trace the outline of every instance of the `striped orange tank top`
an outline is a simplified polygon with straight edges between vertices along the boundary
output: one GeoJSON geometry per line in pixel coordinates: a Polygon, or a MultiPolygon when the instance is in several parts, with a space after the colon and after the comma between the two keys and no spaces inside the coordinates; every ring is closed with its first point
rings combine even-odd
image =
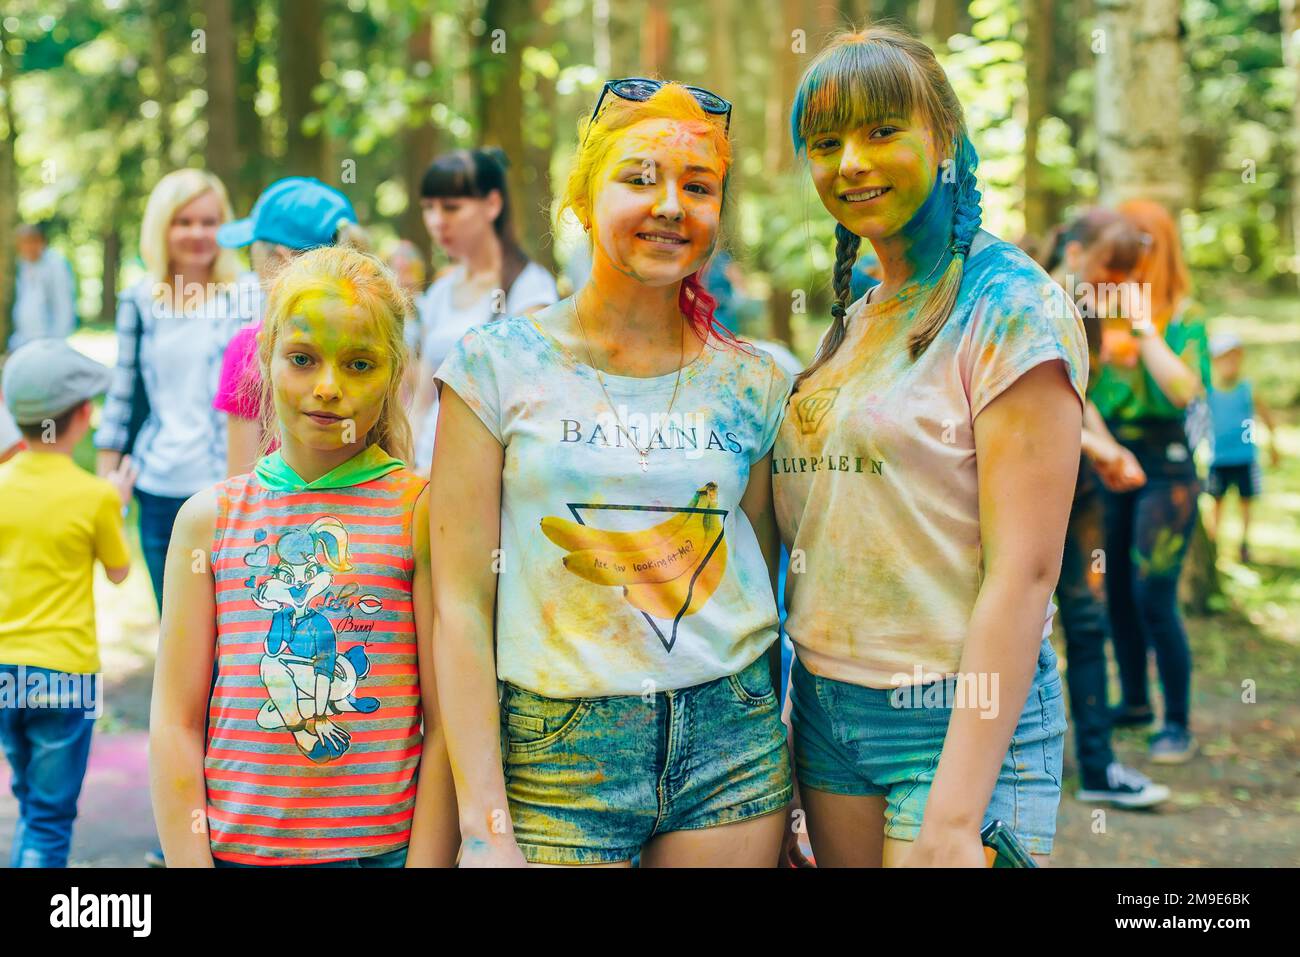
{"type": "Polygon", "coordinates": [[[426,481],[403,468],[355,486],[298,492],[271,490],[252,473],[217,485],[218,510],[213,554],[217,631],[217,677],[210,705],[205,761],[209,835],[213,858],[248,864],[314,863],[380,855],[406,846],[410,834],[422,740],[416,635],[412,599],[413,568],[412,523],[415,503],[426,481]]]}

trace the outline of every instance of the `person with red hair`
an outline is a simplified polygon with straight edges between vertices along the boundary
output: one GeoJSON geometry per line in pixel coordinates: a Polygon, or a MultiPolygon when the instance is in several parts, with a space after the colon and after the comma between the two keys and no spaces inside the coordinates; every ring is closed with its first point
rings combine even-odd
{"type": "Polygon", "coordinates": [[[1188,725],[1192,656],[1177,604],[1177,585],[1189,539],[1196,523],[1199,486],[1185,427],[1186,406],[1203,393],[1210,376],[1208,343],[1204,323],[1188,302],[1190,283],[1174,218],[1155,201],[1136,199],[1121,204],[1117,211],[1142,234],[1143,250],[1130,276],[1129,292],[1102,322],[1101,368],[1091,398],[1115,438],[1133,453],[1148,479],[1143,486],[1127,491],[1108,491],[1106,498],[1106,582],[1112,632],[1123,697],[1112,717],[1116,726],[1142,726],[1154,721],[1148,690],[1148,650],[1154,647],[1164,700],[1163,727],[1151,738],[1150,759],[1157,763],[1183,763],[1195,753],[1196,743],[1188,725]]]}

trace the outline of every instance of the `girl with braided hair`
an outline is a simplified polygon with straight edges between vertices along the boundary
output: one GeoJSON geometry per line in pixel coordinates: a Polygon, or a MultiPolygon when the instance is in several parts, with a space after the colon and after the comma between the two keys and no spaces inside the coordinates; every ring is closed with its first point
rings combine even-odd
{"type": "Polygon", "coordinates": [[[980,826],[1000,818],[1037,857],[1050,854],[1059,799],[1065,717],[1055,655],[1046,639],[1080,448],[1080,426],[1088,363],[1084,332],[1075,305],[1023,251],[981,230],[976,151],[967,135],[962,108],[931,49],[901,32],[876,27],[834,38],[803,76],[792,110],[792,133],[823,203],[837,221],[833,321],[811,366],[799,378],[774,451],[774,495],[780,530],[792,556],[787,588],[788,629],[798,655],[790,676],[795,766],[813,849],[821,866],[984,865],[980,826]],[[882,282],[856,302],[848,302],[852,269],[864,238],[880,261],[882,282]]]}

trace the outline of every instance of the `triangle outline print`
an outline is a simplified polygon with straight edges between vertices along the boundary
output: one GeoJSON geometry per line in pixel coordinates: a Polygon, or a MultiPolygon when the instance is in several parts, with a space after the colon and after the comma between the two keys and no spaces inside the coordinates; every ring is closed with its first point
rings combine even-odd
{"type": "Polygon", "coordinates": [[[685,515],[696,514],[716,515],[720,518],[718,533],[709,545],[704,557],[693,569],[684,602],[678,610],[672,622],[671,629],[667,638],[653,616],[642,610],[637,609],[667,652],[671,653],[676,642],[679,623],[691,604],[696,582],[713,557],[725,536],[725,520],[730,511],[725,509],[688,506],[683,507],[628,505],[593,503],[565,503],[578,524],[588,526],[579,510],[584,509],[603,511],[627,511],[681,514],[685,515]]]}

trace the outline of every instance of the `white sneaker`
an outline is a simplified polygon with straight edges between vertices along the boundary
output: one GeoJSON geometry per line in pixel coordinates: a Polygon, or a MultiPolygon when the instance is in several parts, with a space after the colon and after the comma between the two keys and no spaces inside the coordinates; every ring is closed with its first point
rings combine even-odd
{"type": "Polygon", "coordinates": [[[1077,799],[1083,802],[1103,802],[1126,808],[1144,808],[1151,807],[1168,799],[1171,793],[1167,786],[1154,783],[1144,775],[1117,762],[1112,762],[1107,769],[1107,789],[1082,789],[1077,794],[1077,799]]]}

